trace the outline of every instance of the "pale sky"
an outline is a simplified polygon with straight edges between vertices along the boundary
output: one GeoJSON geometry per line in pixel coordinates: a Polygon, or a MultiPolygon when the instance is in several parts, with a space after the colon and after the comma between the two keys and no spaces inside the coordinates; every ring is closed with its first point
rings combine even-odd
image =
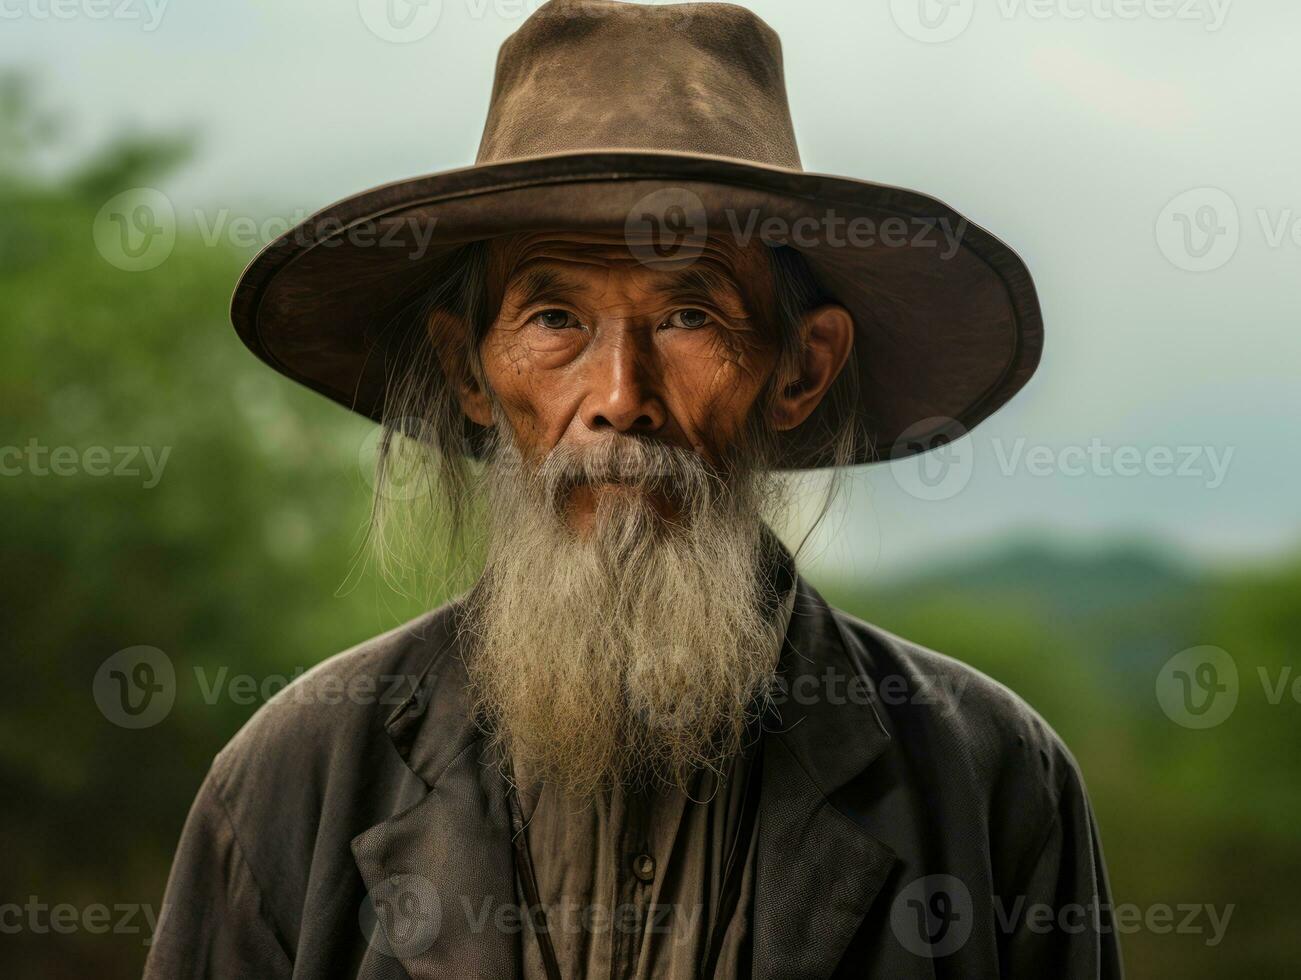
{"type": "MultiPolygon", "coordinates": [[[[1044,361],[1027,390],[955,449],[969,458],[935,487],[887,466],[863,470],[824,550],[825,562],[860,575],[884,574],[1016,532],[1044,528],[1083,542],[1138,532],[1193,553],[1239,560],[1289,549],[1301,541],[1296,485],[1301,477],[1301,133],[1296,102],[1301,88],[1301,5],[1288,0],[756,0],[748,3],[784,38],[791,101],[806,168],[914,188],[944,200],[1018,249],[1036,278],[1047,323],[1044,361]]],[[[264,217],[309,212],[373,184],[472,163],[482,126],[497,48],[537,0],[447,0],[414,10],[397,0],[0,0],[0,61],[33,73],[48,104],[65,111],[81,144],[94,144],[125,128],[200,133],[200,159],[159,187],[181,207],[264,217]],[[398,44],[370,29],[386,3],[430,27],[421,39],[398,44]],[[96,16],[102,9],[139,15],[132,19],[96,16]]]]}

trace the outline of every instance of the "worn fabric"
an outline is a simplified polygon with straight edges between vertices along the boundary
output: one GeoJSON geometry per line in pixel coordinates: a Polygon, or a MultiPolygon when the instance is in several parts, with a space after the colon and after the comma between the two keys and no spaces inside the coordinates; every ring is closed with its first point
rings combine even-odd
{"type": "MultiPolygon", "coordinates": [[[[781,662],[785,695],[764,725],[748,948],[755,980],[806,978],[1107,978],[1122,975],[1101,848],[1079,770],[1051,729],[1015,695],[970,668],[830,608],[801,577],[781,662]]],[[[507,782],[485,759],[484,737],[470,714],[458,619],[462,607],[454,603],[325,662],[265,705],[214,761],[185,824],[145,974],[150,980],[324,978],[512,978],[522,976],[527,927],[517,896],[507,782]]]]}
{"type": "MultiPolygon", "coordinates": [[[[716,927],[728,859],[738,847],[747,886],[753,888],[753,832],[739,839],[748,759],[735,760],[723,780],[697,779],[691,799],[679,791],[644,792],[616,790],[588,803],[576,802],[549,786],[522,795],[527,843],[546,915],[547,930],[563,977],[675,978],[695,975],[716,927]]],[[[738,978],[748,943],[751,894],[743,893],[729,917],[728,939],[716,976],[738,978]]],[[[548,980],[538,942],[525,942],[523,962],[525,980],[548,980]]]]}

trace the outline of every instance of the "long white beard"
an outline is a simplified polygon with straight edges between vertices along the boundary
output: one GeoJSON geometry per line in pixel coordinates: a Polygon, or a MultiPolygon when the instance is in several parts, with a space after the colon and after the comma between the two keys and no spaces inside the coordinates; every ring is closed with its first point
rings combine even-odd
{"type": "Polygon", "coordinates": [[[668,785],[684,788],[699,769],[719,769],[744,744],[748,723],[761,708],[775,673],[783,628],[765,564],[766,536],[761,510],[775,483],[757,467],[721,478],[693,453],[640,438],[616,436],[583,453],[560,447],[534,470],[524,464],[512,440],[501,440],[486,473],[490,521],[486,570],[469,603],[470,675],[477,706],[506,762],[581,799],[616,785],[668,785]],[[594,527],[580,536],[563,520],[562,509],[574,484],[608,479],[621,484],[619,492],[601,492],[594,527]],[[671,523],[651,507],[647,490],[667,489],[677,507],[671,523]]]}

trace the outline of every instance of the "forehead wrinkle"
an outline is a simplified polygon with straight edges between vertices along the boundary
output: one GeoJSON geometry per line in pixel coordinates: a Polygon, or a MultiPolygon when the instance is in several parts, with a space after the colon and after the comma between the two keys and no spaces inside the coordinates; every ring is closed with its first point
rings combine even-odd
{"type": "MultiPolygon", "coordinates": [[[[587,278],[565,274],[563,261],[547,259],[536,259],[530,264],[534,267],[520,273],[508,288],[508,298],[514,308],[521,309],[536,302],[562,302],[583,306],[599,313],[620,316],[628,312],[628,302],[620,296],[617,281],[612,291],[609,275],[587,278]]],[[[597,265],[593,269],[608,273],[608,267],[597,265]]]]}
{"type": "Polygon", "coordinates": [[[507,286],[508,295],[519,306],[528,305],[544,296],[553,296],[578,293],[584,289],[583,284],[548,263],[534,262],[520,267],[512,277],[507,286]]]}
{"type": "Polygon", "coordinates": [[[646,271],[659,275],[673,275],[677,272],[696,273],[697,287],[709,284],[712,289],[736,290],[740,287],[739,279],[753,276],[763,264],[755,261],[762,247],[753,245],[743,248],[732,242],[711,235],[702,245],[700,252],[687,270],[678,270],[679,260],[666,259],[662,268],[656,268],[660,263],[639,255],[627,235],[587,233],[535,232],[493,240],[493,252],[503,260],[510,279],[521,269],[534,263],[592,266],[605,269],[630,267],[635,271],[646,271]]]}

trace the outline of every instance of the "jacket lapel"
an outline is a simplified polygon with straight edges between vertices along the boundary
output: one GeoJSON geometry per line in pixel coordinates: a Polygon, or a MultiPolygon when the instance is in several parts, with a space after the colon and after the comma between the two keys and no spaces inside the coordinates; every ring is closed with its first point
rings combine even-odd
{"type": "Polygon", "coordinates": [[[464,976],[513,978],[519,974],[519,923],[505,786],[496,768],[484,758],[485,746],[473,718],[454,615],[445,617],[442,635],[430,638],[438,650],[413,694],[391,716],[385,726],[398,752],[428,789],[394,816],[357,836],[351,846],[369,895],[367,910],[373,909],[368,958],[395,956],[414,980],[464,976]]]}
{"type": "Polygon", "coordinates": [[[755,980],[820,980],[831,975],[896,862],[895,853],[832,803],[835,792],[864,771],[885,749],[891,740],[871,702],[864,672],[848,652],[827,603],[799,577],[782,662],[782,695],[765,726],[766,745],[759,819],[758,861],[753,914],[755,980]]]}

